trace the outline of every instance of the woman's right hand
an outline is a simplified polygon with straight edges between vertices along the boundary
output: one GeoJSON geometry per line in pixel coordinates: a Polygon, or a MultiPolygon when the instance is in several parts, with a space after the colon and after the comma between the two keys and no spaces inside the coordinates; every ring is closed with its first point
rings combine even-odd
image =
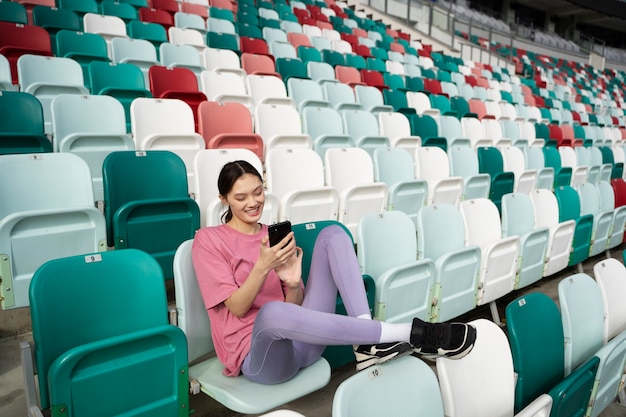
{"type": "Polygon", "coordinates": [[[270,247],[268,243],[269,241],[269,236],[265,236],[261,241],[260,250],[260,256],[259,261],[263,263],[269,271],[284,264],[295,254],[296,248],[296,244],[293,230],[283,238],[280,242],[275,245],[270,247]]]}

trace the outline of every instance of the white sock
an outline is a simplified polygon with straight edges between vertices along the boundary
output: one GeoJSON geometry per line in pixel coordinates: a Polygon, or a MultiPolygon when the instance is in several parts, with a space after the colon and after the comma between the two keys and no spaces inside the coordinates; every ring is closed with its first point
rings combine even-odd
{"type": "Polygon", "coordinates": [[[393,323],[381,322],[381,330],[380,343],[388,343],[401,341],[404,342],[410,342],[410,338],[412,323],[393,323]]]}
{"type": "Polygon", "coordinates": [[[372,320],[372,318],[370,314],[363,314],[358,316],[357,317],[357,318],[362,319],[372,320]]]}

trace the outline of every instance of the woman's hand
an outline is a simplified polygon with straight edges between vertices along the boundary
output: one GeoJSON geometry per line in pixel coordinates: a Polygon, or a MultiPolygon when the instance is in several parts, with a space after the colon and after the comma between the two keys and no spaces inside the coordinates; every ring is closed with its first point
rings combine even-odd
{"type": "Polygon", "coordinates": [[[261,242],[260,255],[260,260],[268,271],[274,269],[278,268],[287,263],[296,253],[296,246],[294,233],[290,231],[280,242],[275,245],[270,247],[268,244],[269,238],[268,236],[264,237],[261,242]]]}
{"type": "Polygon", "coordinates": [[[275,270],[281,280],[289,289],[299,288],[301,284],[302,270],[302,250],[300,247],[296,247],[292,256],[283,264],[275,268],[275,270]]]}

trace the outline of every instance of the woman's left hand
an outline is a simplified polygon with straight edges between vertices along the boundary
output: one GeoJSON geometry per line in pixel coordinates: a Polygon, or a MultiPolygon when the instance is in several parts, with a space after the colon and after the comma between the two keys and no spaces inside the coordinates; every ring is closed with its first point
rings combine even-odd
{"type": "Polygon", "coordinates": [[[289,287],[293,287],[300,286],[302,274],[302,249],[296,246],[294,253],[290,258],[281,265],[275,268],[274,268],[280,279],[289,287]]]}

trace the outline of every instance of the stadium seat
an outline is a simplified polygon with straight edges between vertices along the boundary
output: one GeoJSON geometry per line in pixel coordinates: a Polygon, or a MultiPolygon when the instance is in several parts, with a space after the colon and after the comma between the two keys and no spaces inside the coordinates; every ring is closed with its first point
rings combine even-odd
{"type": "Polygon", "coordinates": [[[82,22],[76,12],[70,9],[59,7],[51,7],[38,5],[33,7],[32,14],[33,24],[43,28],[49,33],[52,45],[55,45],[55,39],[56,33],[60,30],[82,31],[82,22]]]}
{"type": "MultiPolygon", "coordinates": [[[[111,61],[108,54],[107,44],[104,38],[98,34],[92,33],[76,32],[68,30],[60,30],[57,34],[55,40],[56,40],[55,55],[59,57],[71,58],[78,62],[82,67],[85,86],[91,89],[91,83],[89,69],[89,64],[93,61],[103,62],[107,63],[111,61]]],[[[98,93],[91,90],[94,95],[98,93]]]]}
{"type": "Polygon", "coordinates": [[[111,152],[105,159],[103,165],[104,215],[107,227],[107,245],[117,250],[130,248],[139,249],[153,256],[162,268],[164,279],[173,279],[173,258],[176,250],[182,242],[193,237],[200,224],[200,214],[198,204],[189,197],[185,165],[180,157],[170,151],[153,150],[144,152],[126,151],[111,152]]]}
{"type": "Polygon", "coordinates": [[[395,210],[378,213],[372,213],[362,216],[358,222],[357,255],[362,273],[371,276],[374,280],[376,288],[375,292],[374,317],[382,321],[397,323],[410,323],[414,317],[429,322],[432,315],[431,311],[435,298],[435,265],[432,259],[417,259],[416,255],[415,222],[405,213],[395,210]]]}
{"type": "Polygon", "coordinates": [[[586,416],[600,358],[594,357],[587,360],[573,372],[566,376],[564,366],[564,336],[561,317],[555,302],[545,294],[536,291],[514,299],[506,308],[506,317],[513,360],[514,369],[518,376],[515,388],[515,412],[521,410],[543,393],[547,393],[552,397],[553,403],[550,416],[586,416]]]}
{"type": "Polygon", "coordinates": [[[29,287],[33,274],[41,265],[50,260],[63,257],[106,250],[106,232],[104,218],[94,204],[91,176],[87,164],[78,156],[67,153],[49,153],[43,154],[4,155],[0,159],[0,185],[3,195],[12,197],[2,199],[0,220],[1,251],[7,255],[3,261],[3,278],[0,284],[1,307],[5,309],[29,306],[29,287]]]}
{"type": "Polygon", "coordinates": [[[193,111],[183,100],[175,99],[138,98],[131,103],[131,131],[137,150],[165,150],[173,152],[181,158],[184,164],[189,185],[194,180],[193,161],[197,152],[205,148],[205,143],[203,137],[195,131],[193,111]]]}
{"type": "Polygon", "coordinates": [[[502,154],[498,148],[490,146],[486,147],[479,147],[476,149],[479,165],[479,172],[489,174],[491,178],[490,192],[489,197],[494,203],[499,211],[503,195],[514,191],[515,179],[514,173],[509,171],[504,171],[504,162],[502,154]]]}
{"type": "Polygon", "coordinates": [[[52,145],[44,130],[44,115],[42,105],[36,97],[29,93],[17,91],[3,91],[0,95],[0,112],[3,116],[3,122],[0,126],[0,155],[26,153],[44,153],[53,151],[52,145]]]}
{"type": "Polygon", "coordinates": [[[424,179],[428,184],[428,190],[429,192],[427,204],[436,204],[447,203],[456,206],[459,204],[463,191],[463,178],[450,175],[450,166],[448,157],[445,151],[438,147],[430,146],[416,147],[414,152],[415,168],[415,177],[418,179],[424,179]]]}
{"type": "MultiPolygon", "coordinates": [[[[422,145],[421,138],[412,134],[409,119],[405,114],[392,111],[382,111],[378,113],[379,134],[389,138],[390,144],[393,147],[404,148],[412,154],[414,154],[415,150],[422,145]]],[[[363,109],[367,109],[366,105],[363,109]]]]}
{"type": "Polygon", "coordinates": [[[192,71],[184,67],[168,67],[157,65],[152,65],[148,72],[150,83],[150,90],[154,98],[177,99],[182,100],[190,107],[194,117],[194,130],[198,131],[198,108],[201,103],[207,100],[206,95],[198,89],[198,80],[192,71]]]}
{"type": "Polygon", "coordinates": [[[53,99],[51,105],[51,115],[53,123],[54,147],[54,152],[69,152],[77,155],[86,161],[89,167],[93,184],[94,202],[101,203],[104,199],[102,180],[102,165],[105,158],[111,151],[134,150],[135,146],[133,140],[126,130],[126,121],[122,104],[114,98],[106,95],[84,95],[62,94],[53,99]]]}
{"type": "Polygon", "coordinates": [[[540,280],[543,276],[544,266],[547,261],[547,255],[550,232],[548,226],[535,227],[536,221],[531,198],[528,194],[519,192],[503,195],[501,209],[502,237],[518,236],[520,241],[519,257],[517,267],[514,289],[524,288],[540,280]]]}
{"type": "Polygon", "coordinates": [[[111,58],[114,63],[128,63],[136,65],[141,69],[144,76],[144,85],[149,87],[150,83],[148,71],[150,67],[156,65],[160,65],[156,49],[150,41],[143,39],[137,39],[125,37],[116,37],[111,40],[111,58]]]}
{"type": "Polygon", "coordinates": [[[567,374],[593,356],[599,357],[600,362],[595,379],[595,385],[587,415],[597,417],[618,395],[624,373],[623,366],[626,360],[626,332],[622,332],[614,336],[605,345],[603,335],[604,317],[604,305],[601,278],[597,282],[588,275],[579,273],[565,278],[558,283],[558,296],[561,312],[565,341],[565,361],[567,374]]]}
{"type": "Polygon", "coordinates": [[[5,56],[0,54],[0,91],[18,91],[18,86],[13,84],[13,82],[10,65],[8,60],[5,56]]]}
{"type": "Polygon", "coordinates": [[[435,374],[426,363],[417,358],[408,356],[385,364],[366,369],[348,378],[339,385],[333,397],[332,417],[345,417],[355,415],[366,417],[378,416],[382,414],[401,415],[414,412],[419,414],[434,417],[440,417],[444,416],[440,389],[435,374]]]}
{"type": "Polygon", "coordinates": [[[554,189],[554,193],[558,202],[559,212],[559,222],[571,220],[575,221],[575,228],[573,238],[571,251],[569,259],[568,266],[578,265],[582,269],[582,262],[589,257],[594,223],[594,217],[590,214],[583,214],[581,207],[581,201],[577,191],[573,188],[569,186],[561,186],[554,189]]]}
{"type": "Polygon", "coordinates": [[[88,69],[90,88],[92,94],[109,95],[117,99],[124,107],[127,126],[127,131],[131,133],[131,111],[132,103],[138,98],[152,98],[152,94],[144,83],[144,76],[140,68],[133,64],[128,63],[116,64],[100,61],[93,61],[88,65],[88,69]]]}
{"type": "Polygon", "coordinates": [[[200,391],[237,413],[254,414],[263,413],[324,387],[330,382],[331,370],[327,361],[322,358],[309,367],[302,369],[293,379],[278,385],[269,385],[254,383],[243,377],[227,377],[222,374],[223,366],[215,355],[206,359],[201,357],[214,352],[209,318],[200,292],[191,258],[191,248],[194,240],[187,240],[180,245],[176,252],[174,263],[174,278],[177,303],[176,309],[178,326],[183,330],[188,340],[189,362],[195,364],[189,367],[189,378],[198,382],[200,391]]]}
{"type": "MultiPolygon", "coordinates": [[[[604,252],[607,248],[610,236],[614,214],[613,208],[604,211],[601,207],[601,199],[600,192],[596,184],[588,183],[582,183],[576,187],[579,196],[580,202],[581,215],[586,215],[591,214],[593,217],[593,225],[590,246],[589,257],[594,256],[604,252]]],[[[604,181],[605,185],[608,182],[604,181]]]]}
{"type": "MultiPolygon", "coordinates": [[[[471,352],[463,358],[455,361],[447,358],[438,358],[436,364],[437,375],[440,383],[445,415],[451,417],[494,417],[500,415],[513,416],[515,387],[515,379],[510,346],[506,335],[496,324],[484,319],[477,319],[470,322],[477,329],[477,340],[471,352]],[[494,366],[485,366],[486,362],[494,366]]],[[[552,404],[552,398],[545,393],[540,395],[522,410],[515,414],[516,417],[540,417],[549,415],[552,404]]]]}
{"type": "Polygon", "coordinates": [[[127,33],[126,24],[122,18],[116,16],[91,13],[86,13],[83,17],[83,28],[86,33],[91,33],[98,34],[104,38],[107,44],[107,54],[110,59],[112,55],[111,50],[111,40],[116,37],[127,37],[127,33]]]}
{"type": "Polygon", "coordinates": [[[51,102],[58,94],[71,94],[86,95],[91,93],[85,86],[82,69],[78,63],[70,58],[52,57],[46,57],[38,55],[24,54],[18,60],[17,65],[20,90],[33,95],[42,103],[44,122],[44,129],[47,134],[52,134],[51,102]]]}
{"type": "Polygon", "coordinates": [[[303,132],[311,137],[313,148],[323,160],[328,149],[340,147],[340,148],[353,147],[354,143],[351,137],[345,132],[343,122],[340,113],[327,105],[320,106],[320,105],[311,104],[300,112],[302,120],[303,132]]]}
{"type": "Polygon", "coordinates": [[[242,148],[250,150],[258,157],[260,161],[264,161],[264,152],[263,140],[258,134],[254,133],[253,121],[249,109],[242,104],[234,102],[225,102],[221,103],[212,101],[203,101],[198,108],[198,133],[203,136],[207,149],[242,148]]]}
{"type": "Polygon", "coordinates": [[[388,198],[388,189],[385,183],[374,181],[374,172],[372,159],[365,149],[355,147],[347,148],[332,147],[326,150],[324,162],[326,184],[335,188],[339,194],[338,220],[345,225],[358,242],[359,237],[357,229],[359,221],[365,214],[379,213],[386,210],[388,198]]]}
{"type": "Polygon", "coordinates": [[[344,131],[352,138],[354,145],[364,149],[373,156],[375,150],[381,148],[390,148],[389,137],[379,135],[379,128],[377,118],[371,113],[367,111],[358,109],[343,109],[341,113],[344,125],[344,131]]]}
{"type": "Polygon", "coordinates": [[[476,151],[472,149],[468,141],[458,140],[449,145],[447,154],[448,153],[450,168],[450,175],[463,178],[463,192],[460,201],[476,198],[488,198],[490,194],[491,182],[491,176],[486,173],[480,173],[478,159],[476,151]]]}
{"type": "Polygon", "coordinates": [[[467,246],[464,219],[458,208],[450,204],[435,204],[424,206],[417,214],[417,253],[418,259],[431,259],[435,265],[435,286],[433,290],[433,305],[429,322],[441,322],[449,320],[471,311],[476,307],[481,259],[480,248],[475,245],[467,246]]]}
{"type": "MultiPolygon", "coordinates": [[[[33,370],[36,363],[41,410],[61,410],[68,415],[88,415],[101,412],[105,415],[125,414],[129,416],[141,416],[147,411],[154,415],[189,415],[187,345],[183,331],[167,323],[166,291],[160,266],[145,253],[137,250],[118,250],[101,253],[89,253],[48,261],[35,272],[30,289],[31,315],[34,343],[23,348],[22,354],[28,391],[35,387],[33,370]],[[139,294],[141,299],[130,302],[127,297],[112,297],[98,285],[93,285],[93,280],[107,283],[121,289],[127,294],[139,294]],[[74,331],[72,336],[59,337],[69,324],[74,331]]],[[[41,412],[36,402],[37,392],[29,392],[29,412],[41,412]]]]}
{"type": "Polygon", "coordinates": [[[495,301],[514,290],[520,242],[519,236],[502,237],[500,217],[497,206],[489,199],[483,198],[481,199],[466,200],[460,203],[460,208],[465,224],[466,245],[475,245],[480,247],[481,255],[477,305],[489,304],[494,322],[501,323],[495,301]]]}
{"type": "Polygon", "coordinates": [[[32,25],[26,25],[17,23],[0,21],[0,54],[4,56],[9,62],[12,76],[12,84],[19,85],[17,66],[17,59],[24,54],[31,54],[49,56],[53,55],[50,36],[44,28],[32,25]]]}
{"type": "Polygon", "coordinates": [[[318,153],[309,148],[293,148],[279,147],[268,150],[265,161],[267,190],[278,198],[280,204],[279,213],[280,220],[290,220],[293,224],[324,220],[337,220],[339,207],[339,192],[331,185],[326,185],[325,181],[323,161],[318,153]]]}

